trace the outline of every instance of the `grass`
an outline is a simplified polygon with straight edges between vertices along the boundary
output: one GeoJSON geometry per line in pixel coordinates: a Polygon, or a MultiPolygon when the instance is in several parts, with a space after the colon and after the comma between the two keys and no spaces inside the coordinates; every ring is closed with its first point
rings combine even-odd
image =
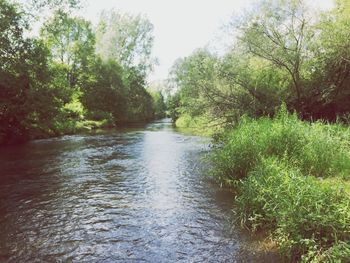
{"type": "Polygon", "coordinates": [[[216,174],[221,178],[228,182],[243,178],[247,176],[249,171],[261,161],[265,157],[274,157],[286,159],[291,163],[300,168],[305,175],[311,175],[317,177],[339,177],[345,179],[350,179],[350,145],[349,143],[350,133],[349,129],[337,124],[308,123],[301,121],[294,115],[279,115],[275,119],[263,118],[256,120],[243,118],[236,128],[225,135],[222,141],[222,146],[215,153],[213,157],[216,167],[216,174]]]}
{"type": "MultiPolygon", "coordinates": [[[[336,246],[350,240],[350,197],[346,194],[342,184],[329,181],[323,181],[311,176],[305,176],[296,168],[276,159],[263,159],[256,168],[251,171],[246,179],[241,182],[239,195],[236,200],[241,223],[253,230],[262,229],[272,231],[274,238],[284,253],[291,259],[305,259],[311,255],[326,258],[325,253],[336,246]]],[[[346,255],[350,257],[350,253],[346,255]]]]}
{"type": "Polygon", "coordinates": [[[237,195],[235,201],[237,205],[237,216],[242,225],[253,231],[263,230],[269,232],[289,261],[314,262],[350,262],[350,146],[349,142],[350,134],[349,129],[339,124],[307,123],[300,120],[295,115],[291,115],[283,110],[273,119],[267,118],[255,119],[243,118],[235,129],[225,134],[224,138],[212,155],[215,167],[214,174],[220,181],[236,187],[237,195]]]}

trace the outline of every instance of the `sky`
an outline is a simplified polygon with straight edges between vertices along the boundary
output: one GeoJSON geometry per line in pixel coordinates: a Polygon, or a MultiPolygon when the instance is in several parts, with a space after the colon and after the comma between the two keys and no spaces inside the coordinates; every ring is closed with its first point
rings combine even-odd
{"type": "MultiPolygon", "coordinates": [[[[252,0],[85,0],[85,7],[79,13],[83,13],[85,18],[91,21],[95,24],[98,22],[99,16],[102,10],[107,10],[114,9],[118,11],[134,14],[145,14],[154,26],[154,39],[153,55],[157,58],[159,62],[149,79],[151,81],[166,79],[168,74],[169,70],[177,58],[189,56],[196,49],[209,45],[218,48],[222,42],[222,27],[229,22],[232,16],[240,14],[256,1],[252,0]]],[[[331,7],[332,0],[321,0],[313,1],[309,0],[321,8],[327,8],[331,7]]]]}

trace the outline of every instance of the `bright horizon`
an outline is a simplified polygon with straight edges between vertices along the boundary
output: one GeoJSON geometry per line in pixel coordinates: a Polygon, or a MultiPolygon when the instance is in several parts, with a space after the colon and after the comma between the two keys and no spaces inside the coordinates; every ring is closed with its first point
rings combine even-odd
{"type": "MultiPolygon", "coordinates": [[[[176,59],[190,55],[195,49],[207,46],[214,47],[219,49],[223,48],[225,42],[221,37],[221,27],[229,22],[234,14],[239,14],[250,6],[256,0],[208,0],[204,1],[198,0],[138,0],[86,0],[83,9],[79,10],[79,14],[83,13],[83,16],[94,24],[97,24],[101,10],[113,10],[135,14],[145,14],[154,26],[154,39],[153,55],[159,60],[159,65],[155,66],[154,71],[149,78],[149,82],[166,79],[169,71],[176,59]]],[[[332,7],[332,0],[323,0],[317,2],[317,7],[324,9],[332,7]]]]}

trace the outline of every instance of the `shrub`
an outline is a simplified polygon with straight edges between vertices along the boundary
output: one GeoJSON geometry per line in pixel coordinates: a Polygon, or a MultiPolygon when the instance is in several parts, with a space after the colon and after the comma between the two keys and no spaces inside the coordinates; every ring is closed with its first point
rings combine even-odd
{"type": "Polygon", "coordinates": [[[84,108],[82,104],[79,100],[78,98],[74,98],[73,100],[65,105],[62,110],[66,118],[69,118],[79,120],[84,118],[85,109],[84,108]]]}
{"type": "Polygon", "coordinates": [[[317,123],[310,124],[299,120],[296,115],[291,115],[285,112],[281,111],[275,119],[263,118],[256,120],[244,117],[233,130],[226,134],[221,144],[213,153],[212,158],[215,165],[214,171],[216,176],[222,180],[228,182],[243,178],[260,162],[262,158],[273,156],[286,159],[300,168],[304,174],[318,177],[337,176],[348,177],[350,173],[350,164],[349,145],[348,141],[344,139],[350,135],[349,130],[342,127],[338,124],[331,125],[327,124],[317,123]]]}
{"type": "Polygon", "coordinates": [[[287,118],[283,118],[273,120],[266,118],[255,120],[244,117],[233,130],[226,135],[222,143],[223,146],[218,148],[213,155],[214,162],[216,166],[217,175],[223,176],[233,180],[245,177],[248,173],[260,160],[263,156],[273,156],[296,155],[304,143],[303,133],[300,131],[303,127],[294,115],[287,118]]]}
{"type": "Polygon", "coordinates": [[[274,238],[280,247],[291,260],[300,260],[304,262],[349,262],[350,256],[350,206],[349,183],[344,180],[350,178],[350,160],[349,129],[339,124],[315,123],[309,123],[299,120],[296,115],[291,115],[282,109],[274,119],[269,118],[251,119],[244,117],[233,130],[224,135],[222,141],[213,152],[214,173],[219,180],[235,186],[237,194],[236,200],[238,217],[243,225],[254,231],[261,229],[271,232],[274,238]]]}
{"type": "Polygon", "coordinates": [[[86,115],[86,118],[89,119],[96,121],[109,120],[110,122],[114,122],[114,119],[111,113],[106,112],[98,110],[94,111],[88,111],[86,115]]]}
{"type": "Polygon", "coordinates": [[[241,181],[239,195],[236,200],[239,218],[244,225],[254,230],[263,229],[272,231],[274,238],[287,255],[299,258],[304,254],[310,254],[303,260],[315,258],[323,258],[322,263],[327,259],[332,262],[331,258],[350,257],[350,243],[350,197],[345,193],[341,183],[336,183],[322,180],[309,176],[304,176],[300,170],[275,158],[264,159],[250,172],[248,177],[241,181]],[[348,248],[341,255],[341,247],[348,248]]]}
{"type": "Polygon", "coordinates": [[[209,122],[210,122],[208,117],[204,115],[195,117],[192,117],[188,114],[184,113],[176,120],[175,125],[178,128],[182,131],[188,132],[204,136],[210,136],[214,135],[219,127],[215,127],[215,125],[210,125],[209,122]]]}
{"type": "Polygon", "coordinates": [[[295,161],[299,163],[304,172],[311,175],[322,177],[332,176],[349,177],[350,170],[349,143],[348,139],[350,134],[348,129],[342,128],[340,124],[330,124],[315,123],[306,126],[304,130],[306,140],[304,145],[302,147],[299,156],[294,156],[295,161]]]}

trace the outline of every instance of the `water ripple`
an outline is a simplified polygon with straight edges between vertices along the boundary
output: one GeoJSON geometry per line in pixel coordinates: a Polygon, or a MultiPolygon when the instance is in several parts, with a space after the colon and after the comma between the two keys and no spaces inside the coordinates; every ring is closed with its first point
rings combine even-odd
{"type": "Polygon", "coordinates": [[[237,234],[229,230],[231,197],[219,196],[222,191],[204,177],[206,171],[201,168],[201,157],[208,149],[208,143],[205,139],[176,133],[168,123],[156,123],[139,130],[112,131],[98,135],[79,135],[36,141],[23,146],[8,147],[0,150],[0,200],[0,261],[5,262],[233,262],[239,245],[239,238],[237,234]]]}

